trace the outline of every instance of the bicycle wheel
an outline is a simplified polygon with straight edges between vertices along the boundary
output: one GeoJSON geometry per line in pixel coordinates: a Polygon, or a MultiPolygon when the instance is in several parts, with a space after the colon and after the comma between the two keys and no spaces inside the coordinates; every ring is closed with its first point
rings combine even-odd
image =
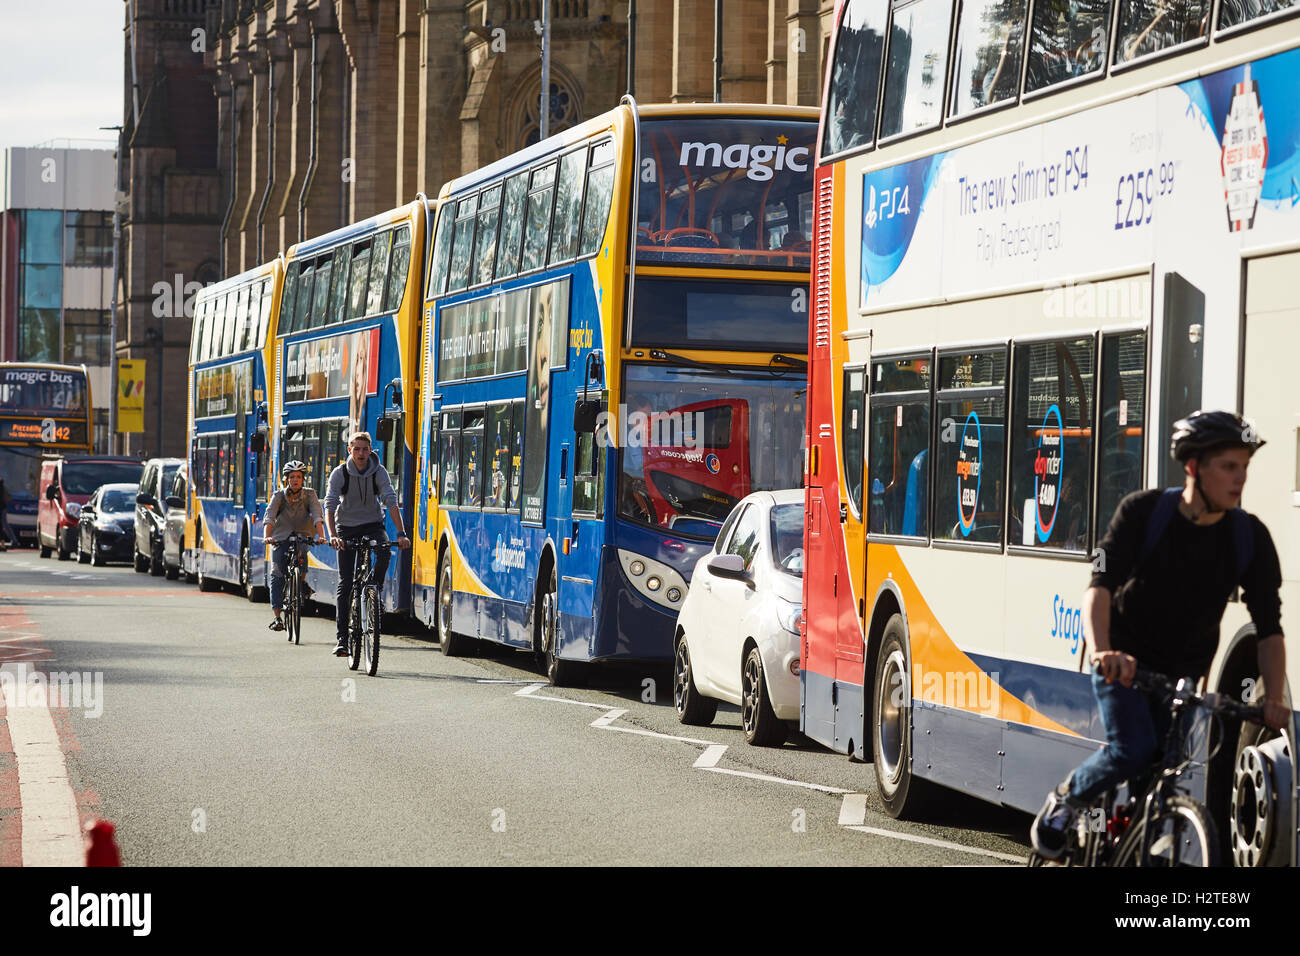
{"type": "Polygon", "coordinates": [[[293,574],[294,584],[294,595],[290,613],[293,623],[294,639],[295,645],[300,645],[301,639],[301,620],[304,597],[303,587],[304,583],[303,572],[297,568],[293,574]]]}
{"type": "Polygon", "coordinates": [[[368,676],[375,676],[378,668],[380,641],[380,609],[377,588],[372,584],[364,589],[362,603],[362,632],[364,648],[364,655],[368,676]]]}
{"type": "Polygon", "coordinates": [[[297,569],[291,569],[288,576],[286,594],[284,598],[284,616],[286,625],[287,639],[290,643],[296,643],[298,624],[296,617],[298,589],[297,569]]]}
{"type": "Polygon", "coordinates": [[[361,621],[361,605],[363,586],[358,582],[354,582],[350,613],[349,632],[349,645],[350,655],[349,668],[354,671],[359,668],[362,656],[361,621]]]}
{"type": "Polygon", "coordinates": [[[1118,867],[1211,867],[1219,865],[1217,833],[1213,822],[1199,802],[1187,796],[1177,795],[1169,799],[1160,813],[1145,821],[1145,829],[1148,835],[1144,852],[1144,821],[1139,817],[1129,828],[1116,851],[1112,865],[1118,867]]]}

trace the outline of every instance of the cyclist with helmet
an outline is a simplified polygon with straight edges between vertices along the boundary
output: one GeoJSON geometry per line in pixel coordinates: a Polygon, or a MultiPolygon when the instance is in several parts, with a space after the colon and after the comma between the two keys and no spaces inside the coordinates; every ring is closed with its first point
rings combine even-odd
{"type": "Polygon", "coordinates": [[[1056,859],[1063,853],[1076,816],[1100,794],[1150,768],[1168,731],[1169,709],[1130,686],[1138,665],[1175,677],[1204,678],[1216,653],[1221,619],[1230,596],[1239,584],[1256,630],[1258,664],[1265,692],[1262,704],[1268,725],[1281,729],[1292,717],[1285,699],[1285,653],[1280,618],[1281,571],[1276,550],[1264,523],[1239,508],[1251,456],[1264,444],[1250,424],[1232,412],[1200,410],[1174,424],[1171,453],[1185,470],[1183,489],[1138,491],[1121,501],[1100,544],[1101,553],[1083,600],[1083,624],[1091,650],[1092,686],[1107,742],[1049,794],[1031,829],[1033,848],[1046,859],[1056,859]]]}
{"type": "Polygon", "coordinates": [[[288,551],[287,540],[291,534],[313,536],[318,544],[326,541],[323,509],[315,491],[304,486],[307,467],[302,461],[293,460],[286,463],[281,470],[283,487],[275,492],[268,505],[265,515],[265,537],[272,542],[272,568],[270,594],[274,617],[268,628],[274,631],[284,631],[282,616],[288,551]]]}

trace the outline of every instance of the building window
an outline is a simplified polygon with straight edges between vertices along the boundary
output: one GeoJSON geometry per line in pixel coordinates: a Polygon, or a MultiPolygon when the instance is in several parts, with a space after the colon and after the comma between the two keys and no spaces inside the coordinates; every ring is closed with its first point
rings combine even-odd
{"type": "Polygon", "coordinates": [[[95,366],[109,366],[111,351],[109,316],[108,311],[92,310],[66,310],[64,315],[63,360],[67,364],[95,366]]]}
{"type": "MultiPolygon", "coordinates": [[[[552,77],[548,99],[550,112],[548,134],[553,135],[576,124],[581,118],[580,99],[564,80],[552,77]]],[[[530,84],[530,90],[523,99],[522,121],[520,149],[540,141],[540,76],[530,84]]]]}
{"type": "Polygon", "coordinates": [[[112,267],[113,244],[112,214],[107,212],[67,212],[65,219],[64,259],[67,266],[112,267]]]}

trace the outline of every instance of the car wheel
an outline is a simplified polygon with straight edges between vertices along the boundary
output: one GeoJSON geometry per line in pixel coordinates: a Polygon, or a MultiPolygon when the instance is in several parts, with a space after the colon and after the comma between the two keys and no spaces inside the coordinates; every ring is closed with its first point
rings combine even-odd
{"type": "Polygon", "coordinates": [[[470,638],[454,633],[452,615],[454,600],[451,562],[449,557],[445,556],[439,569],[435,611],[435,627],[439,640],[442,654],[449,657],[462,656],[468,653],[470,638]]]}
{"type": "Polygon", "coordinates": [[[79,564],[86,564],[90,562],[92,554],[84,550],[82,543],[83,536],[79,531],[78,536],[77,558],[79,564]]]}
{"type": "Polygon", "coordinates": [[[140,553],[133,543],[133,554],[134,570],[138,573],[146,573],[149,569],[149,561],[147,557],[140,553]]]}
{"type": "Polygon", "coordinates": [[[561,659],[558,655],[558,591],[556,570],[552,567],[547,591],[540,595],[537,604],[535,641],[547,679],[553,687],[573,687],[586,686],[588,672],[586,665],[573,661],[561,659]]]}
{"type": "Polygon", "coordinates": [[[177,564],[174,566],[166,562],[165,555],[165,542],[164,545],[164,554],[165,576],[167,580],[177,580],[180,574],[180,554],[177,555],[177,564]]]}
{"type": "Polygon", "coordinates": [[[64,561],[70,560],[72,554],[70,546],[64,546],[64,536],[61,534],[56,537],[57,549],[57,560],[64,561]]]}
{"type": "Polygon", "coordinates": [[[674,678],[673,687],[675,707],[680,723],[698,726],[710,725],[716,715],[718,702],[714,699],[702,696],[694,684],[692,667],[685,634],[678,636],[674,658],[674,678]]]}
{"type": "Polygon", "coordinates": [[[90,561],[93,567],[103,567],[106,563],[99,546],[98,535],[92,534],[90,543],[91,547],[90,561]]]}
{"type": "Polygon", "coordinates": [[[164,575],[165,567],[162,554],[162,545],[160,540],[156,545],[151,546],[150,556],[148,560],[148,568],[150,575],[155,577],[164,575]]]}
{"type": "Polygon", "coordinates": [[[752,647],[747,655],[742,668],[741,682],[742,704],[742,725],[747,743],[757,746],[779,746],[784,743],[787,736],[787,726],[777,718],[772,708],[766,684],[761,654],[757,647],[752,647]]]}
{"type": "Polygon", "coordinates": [[[39,557],[43,559],[47,559],[51,556],[53,549],[50,547],[45,546],[43,542],[40,542],[38,537],[39,557]]]}
{"type": "Polygon", "coordinates": [[[872,715],[873,764],[879,792],[887,810],[894,818],[907,819],[923,815],[935,796],[935,785],[914,776],[912,770],[911,709],[910,703],[911,687],[906,646],[906,632],[902,616],[896,613],[886,623],[878,656],[873,686],[872,715]]]}

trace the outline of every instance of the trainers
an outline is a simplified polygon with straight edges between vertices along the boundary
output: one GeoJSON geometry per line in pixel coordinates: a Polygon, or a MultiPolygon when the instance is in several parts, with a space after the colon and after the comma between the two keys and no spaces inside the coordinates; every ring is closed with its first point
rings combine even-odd
{"type": "Polygon", "coordinates": [[[271,631],[281,632],[285,630],[285,626],[281,618],[276,617],[268,626],[271,631]]]}
{"type": "Polygon", "coordinates": [[[1031,842],[1035,851],[1043,858],[1049,860],[1059,859],[1064,853],[1077,811],[1070,804],[1058,787],[1053,789],[1048,795],[1044,804],[1035,818],[1031,830],[1031,842]]]}
{"type": "Polygon", "coordinates": [[[342,639],[339,639],[333,651],[334,656],[341,657],[347,657],[349,654],[346,638],[342,639]]]}

